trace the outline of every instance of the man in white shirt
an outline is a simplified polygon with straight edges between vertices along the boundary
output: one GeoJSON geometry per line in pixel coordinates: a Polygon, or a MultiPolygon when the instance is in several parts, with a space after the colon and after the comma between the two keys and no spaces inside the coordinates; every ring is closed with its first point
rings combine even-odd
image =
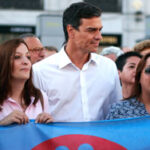
{"type": "Polygon", "coordinates": [[[47,93],[49,100],[50,108],[50,112],[53,117],[55,121],[65,121],[69,122],[76,121],[91,121],[104,119],[107,114],[109,108],[112,103],[122,98],[120,85],[119,81],[118,74],[115,64],[110,60],[102,56],[96,54],[98,49],[99,43],[102,38],[101,34],[102,24],[100,16],[101,12],[99,8],[83,2],[73,4],[64,11],[63,18],[63,25],[65,36],[65,46],[61,49],[59,53],[45,59],[40,62],[33,65],[33,69],[34,83],[37,87],[43,90],[47,93]]]}

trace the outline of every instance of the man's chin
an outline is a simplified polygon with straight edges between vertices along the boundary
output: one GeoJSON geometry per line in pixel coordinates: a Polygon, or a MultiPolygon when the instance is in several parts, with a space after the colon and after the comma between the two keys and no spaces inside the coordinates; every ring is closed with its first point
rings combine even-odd
{"type": "Polygon", "coordinates": [[[92,53],[97,53],[98,52],[98,48],[94,48],[96,49],[92,49],[91,52],[92,53]]]}

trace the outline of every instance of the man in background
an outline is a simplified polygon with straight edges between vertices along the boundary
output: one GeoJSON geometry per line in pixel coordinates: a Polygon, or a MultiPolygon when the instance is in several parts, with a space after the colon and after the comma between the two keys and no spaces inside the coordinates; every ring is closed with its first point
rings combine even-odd
{"type": "Polygon", "coordinates": [[[109,58],[114,61],[118,58],[117,57],[124,53],[119,47],[111,46],[109,47],[107,47],[102,50],[100,54],[104,56],[109,58]]]}
{"type": "Polygon", "coordinates": [[[45,58],[45,52],[42,44],[38,37],[37,38],[34,34],[28,33],[30,34],[26,34],[20,35],[20,38],[24,39],[24,40],[26,43],[29,49],[29,50],[31,57],[31,63],[33,64],[45,58]]]}

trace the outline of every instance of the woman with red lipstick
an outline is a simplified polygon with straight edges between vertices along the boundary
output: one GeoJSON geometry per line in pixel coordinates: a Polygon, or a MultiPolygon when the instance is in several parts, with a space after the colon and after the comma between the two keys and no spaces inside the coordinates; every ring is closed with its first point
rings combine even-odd
{"type": "Polygon", "coordinates": [[[48,100],[46,95],[38,89],[33,86],[32,81],[32,71],[31,66],[30,55],[28,49],[28,47],[25,42],[21,39],[15,39],[7,41],[0,45],[0,125],[8,125],[13,123],[24,124],[29,122],[29,119],[34,119],[38,123],[47,123],[52,122],[52,118],[48,112],[49,112],[48,104],[48,100]]]}

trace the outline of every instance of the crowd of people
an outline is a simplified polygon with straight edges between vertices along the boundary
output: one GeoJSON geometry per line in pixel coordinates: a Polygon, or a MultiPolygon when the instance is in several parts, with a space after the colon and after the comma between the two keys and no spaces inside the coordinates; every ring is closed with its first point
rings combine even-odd
{"type": "Polygon", "coordinates": [[[1,44],[0,45],[0,125],[9,125],[13,123],[23,124],[28,123],[30,119],[34,119],[37,123],[64,122],[73,122],[86,121],[105,120],[136,117],[148,115],[150,114],[150,51],[150,40],[143,41],[135,45],[133,49],[128,52],[125,52],[120,48],[112,46],[104,49],[101,54],[97,54],[99,44],[102,39],[101,31],[103,27],[101,16],[101,10],[95,6],[84,2],[78,2],[70,5],[63,13],[63,28],[65,37],[65,41],[63,46],[59,52],[54,46],[43,46],[39,38],[32,34],[25,34],[20,36],[16,39],[9,40],[1,44]]]}

